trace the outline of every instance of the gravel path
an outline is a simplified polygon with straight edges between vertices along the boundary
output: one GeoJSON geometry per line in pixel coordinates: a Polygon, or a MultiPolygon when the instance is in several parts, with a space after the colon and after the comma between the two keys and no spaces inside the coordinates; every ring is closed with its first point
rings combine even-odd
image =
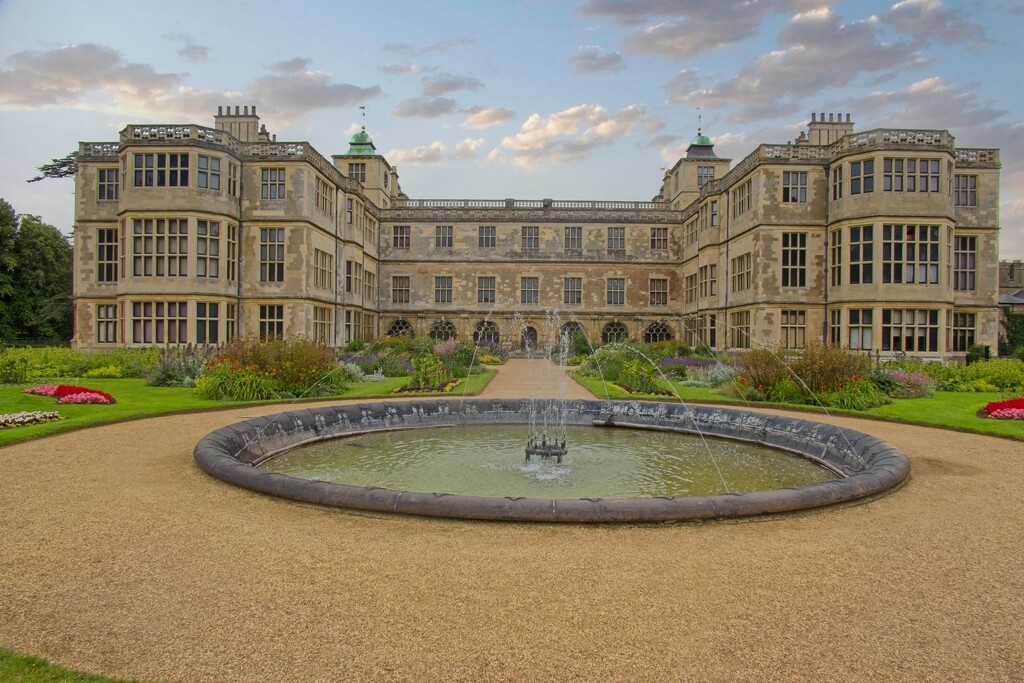
{"type": "MultiPolygon", "coordinates": [[[[839,418],[832,421],[878,435],[902,449],[913,462],[912,478],[900,491],[862,504],[743,522],[594,527],[480,523],[381,516],[316,508],[237,489],[206,476],[192,462],[191,449],[200,437],[216,428],[269,410],[247,409],[151,419],[80,431],[0,449],[0,644],[82,670],[151,681],[911,681],[1024,681],[1024,486],[1024,447],[1005,440],[878,422],[839,418]]],[[[553,366],[512,363],[494,381],[551,375],[553,366]]],[[[489,394],[516,389],[498,382],[489,394]]]]}

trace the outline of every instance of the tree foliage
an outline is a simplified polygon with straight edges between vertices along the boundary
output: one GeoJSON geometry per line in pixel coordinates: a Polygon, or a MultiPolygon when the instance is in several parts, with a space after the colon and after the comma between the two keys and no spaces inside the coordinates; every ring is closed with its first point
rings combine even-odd
{"type": "Polygon", "coordinates": [[[0,341],[31,340],[69,340],[72,332],[72,246],[66,237],[56,228],[42,222],[39,217],[30,215],[17,215],[10,204],[0,198],[0,341]]]}
{"type": "Polygon", "coordinates": [[[1004,329],[1004,340],[1007,351],[1012,352],[1017,349],[1024,348],[1024,312],[1014,312],[1008,308],[1005,310],[1004,329]]]}
{"type": "Polygon", "coordinates": [[[48,178],[60,178],[73,177],[78,172],[78,161],[77,152],[72,152],[64,157],[51,159],[51,163],[40,165],[37,169],[42,173],[26,182],[36,182],[48,178]]]}

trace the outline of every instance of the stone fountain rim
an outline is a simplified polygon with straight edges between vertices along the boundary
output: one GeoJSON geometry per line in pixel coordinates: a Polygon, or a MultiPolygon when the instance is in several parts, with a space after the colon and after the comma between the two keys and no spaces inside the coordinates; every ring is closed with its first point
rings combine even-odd
{"type": "Polygon", "coordinates": [[[213,431],[197,443],[193,457],[201,469],[220,480],[255,491],[303,502],[355,510],[477,520],[586,523],[629,523],[727,519],[811,509],[869,497],[898,487],[910,474],[910,461],[894,447],[864,432],[798,418],[725,407],[637,401],[530,399],[428,399],[396,402],[371,402],[309,408],[246,420],[213,431]],[[609,421],[614,425],[696,434],[695,424],[705,436],[747,441],[809,457],[848,476],[824,483],[758,492],[684,497],[597,499],[556,499],[468,496],[440,493],[411,492],[300,479],[257,469],[253,463],[305,443],[361,433],[439,426],[528,423],[531,401],[567,412],[567,425],[609,421]]]}

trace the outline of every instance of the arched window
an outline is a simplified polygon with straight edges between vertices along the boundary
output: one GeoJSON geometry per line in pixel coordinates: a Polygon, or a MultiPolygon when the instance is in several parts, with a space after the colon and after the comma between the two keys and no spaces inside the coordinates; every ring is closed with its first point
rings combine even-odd
{"type": "Polygon", "coordinates": [[[520,338],[522,350],[525,351],[536,352],[538,348],[538,333],[536,328],[532,326],[524,326],[521,331],[520,338]]]}
{"type": "Polygon", "coordinates": [[[495,344],[500,344],[500,334],[497,326],[494,322],[485,320],[477,323],[473,337],[475,343],[485,342],[491,342],[495,344]]]}
{"type": "Polygon", "coordinates": [[[629,332],[625,325],[619,322],[612,322],[605,325],[602,332],[602,344],[614,343],[629,340],[629,332]]]}
{"type": "Polygon", "coordinates": [[[439,320],[432,325],[429,331],[429,336],[436,341],[443,341],[455,338],[457,335],[454,324],[447,320],[439,320]]]}
{"type": "Polygon", "coordinates": [[[651,343],[663,341],[669,341],[673,339],[672,331],[666,323],[658,321],[651,324],[645,329],[644,338],[645,343],[651,343]]]}
{"type": "Polygon", "coordinates": [[[410,323],[402,318],[393,322],[388,329],[387,334],[390,337],[396,337],[406,335],[413,336],[413,329],[410,323]]]}
{"type": "Polygon", "coordinates": [[[586,334],[583,325],[577,321],[571,321],[562,325],[560,329],[559,336],[560,340],[566,340],[571,344],[578,333],[579,334],[586,334]]]}

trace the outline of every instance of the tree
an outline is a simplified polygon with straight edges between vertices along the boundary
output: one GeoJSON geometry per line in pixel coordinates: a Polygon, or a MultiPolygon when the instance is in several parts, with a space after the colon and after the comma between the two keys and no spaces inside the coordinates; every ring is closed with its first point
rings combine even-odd
{"type": "Polygon", "coordinates": [[[72,152],[64,157],[51,159],[51,163],[42,165],[37,169],[42,173],[26,182],[36,182],[48,178],[58,178],[73,177],[78,172],[78,167],[77,152],[72,152]]]}
{"type": "Polygon", "coordinates": [[[72,333],[72,245],[56,227],[43,223],[38,216],[16,214],[10,204],[0,199],[0,340],[69,340],[72,333]]]}

